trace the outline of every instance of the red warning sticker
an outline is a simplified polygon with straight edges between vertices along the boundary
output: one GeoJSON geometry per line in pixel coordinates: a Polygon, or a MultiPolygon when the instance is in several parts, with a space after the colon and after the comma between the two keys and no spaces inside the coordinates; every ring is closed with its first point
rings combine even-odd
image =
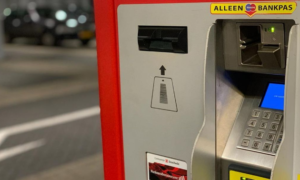
{"type": "Polygon", "coordinates": [[[148,180],[187,180],[187,163],[183,161],[177,160],[174,159],[161,156],[148,153],[147,154],[147,162],[148,176],[148,180]]]}

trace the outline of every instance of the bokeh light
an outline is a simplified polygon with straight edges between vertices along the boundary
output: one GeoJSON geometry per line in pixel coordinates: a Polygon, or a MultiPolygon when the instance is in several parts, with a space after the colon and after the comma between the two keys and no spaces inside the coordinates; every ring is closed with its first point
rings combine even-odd
{"type": "Polygon", "coordinates": [[[76,19],[69,19],[66,23],[67,26],[71,28],[73,28],[77,27],[78,23],[76,19]]]}
{"type": "Polygon", "coordinates": [[[66,20],[67,16],[67,13],[65,11],[61,10],[60,10],[56,12],[55,16],[57,20],[62,21],[66,20]]]}

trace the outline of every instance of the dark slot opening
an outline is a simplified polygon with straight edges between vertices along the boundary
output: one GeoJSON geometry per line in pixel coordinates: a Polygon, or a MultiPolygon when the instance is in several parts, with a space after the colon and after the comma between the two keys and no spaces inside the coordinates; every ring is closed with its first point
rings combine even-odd
{"type": "Polygon", "coordinates": [[[259,26],[240,26],[240,37],[241,41],[242,41],[246,42],[242,44],[245,44],[260,43],[261,41],[261,27],[259,26]]]}
{"type": "Polygon", "coordinates": [[[258,51],[261,47],[261,27],[259,26],[240,26],[240,40],[241,56],[242,64],[245,65],[262,65],[262,62],[258,54],[258,51]]]}
{"type": "Polygon", "coordinates": [[[139,26],[138,36],[138,40],[139,50],[144,51],[170,52],[177,53],[188,53],[188,45],[187,41],[188,41],[187,35],[188,35],[187,31],[187,27],[157,26],[139,26]]]}

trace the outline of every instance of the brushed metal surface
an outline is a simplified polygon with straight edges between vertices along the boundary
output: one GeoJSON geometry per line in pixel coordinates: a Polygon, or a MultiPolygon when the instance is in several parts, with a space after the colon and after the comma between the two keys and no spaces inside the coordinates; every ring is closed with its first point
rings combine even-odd
{"type": "Polygon", "coordinates": [[[202,129],[200,131],[197,140],[195,144],[194,151],[192,159],[192,175],[193,179],[198,180],[198,179],[215,180],[215,159],[216,155],[215,148],[216,135],[215,129],[216,131],[215,110],[215,90],[214,92],[215,86],[215,51],[214,51],[216,44],[215,36],[216,32],[216,28],[214,24],[208,31],[207,50],[206,58],[205,79],[205,98],[204,102],[205,106],[205,117],[202,129]]]}
{"type": "MultiPolygon", "coordinates": [[[[226,145],[224,152],[222,156],[222,169],[223,167],[222,176],[223,180],[228,180],[228,166],[231,164],[236,164],[268,171],[271,171],[274,163],[275,158],[274,155],[260,152],[251,151],[239,148],[239,144],[241,143],[241,138],[245,131],[245,126],[249,119],[249,114],[252,114],[253,109],[259,108],[260,103],[262,99],[266,88],[269,82],[274,82],[283,83],[284,79],[280,76],[276,76],[258,75],[252,74],[247,78],[248,85],[243,92],[244,101],[240,104],[240,108],[241,107],[236,117],[234,125],[226,145]]],[[[267,109],[265,110],[272,111],[267,109]]]]}
{"type": "Polygon", "coordinates": [[[240,104],[242,103],[244,99],[241,93],[224,79],[219,75],[217,81],[217,127],[216,125],[217,131],[217,152],[218,172],[217,179],[221,179],[221,174],[222,170],[221,163],[222,155],[223,153],[234,123],[235,118],[238,113],[240,108],[240,104]]]}
{"type": "MultiPolygon", "coordinates": [[[[275,153],[254,150],[251,148],[245,148],[240,146],[247,123],[252,113],[253,109],[260,109],[260,103],[267,87],[270,82],[284,83],[284,76],[275,75],[266,71],[265,74],[256,74],[252,73],[228,71],[224,68],[226,64],[224,54],[235,54],[235,52],[227,51],[232,44],[227,38],[221,37],[227,35],[222,33],[222,29],[225,27],[232,26],[236,22],[241,23],[241,21],[235,21],[219,20],[217,23],[217,51],[216,66],[217,71],[216,78],[216,129],[217,137],[216,144],[217,151],[216,180],[228,180],[229,175],[228,172],[229,166],[233,164],[251,168],[255,168],[267,172],[271,172],[275,161],[275,153]]],[[[280,134],[281,129],[279,129],[275,132],[276,136],[273,141],[275,143],[280,134]]],[[[263,109],[262,113],[265,111],[276,113],[282,113],[282,111],[276,111],[269,109],[263,109]]],[[[261,140],[263,146],[267,138],[261,140]]],[[[267,128],[270,128],[273,121],[268,124],[267,128]]],[[[275,151],[275,146],[273,146],[271,151],[275,151]]],[[[281,128],[282,123],[278,125],[281,128]]],[[[231,62],[235,64],[239,62],[231,62]]],[[[251,138],[251,143],[254,143],[251,138]]],[[[259,128],[254,129],[258,130],[259,128]]]]}
{"type": "Polygon", "coordinates": [[[300,115],[299,106],[300,99],[299,92],[300,87],[299,80],[300,76],[299,72],[300,66],[300,56],[299,52],[300,44],[300,25],[295,25],[292,29],[290,36],[289,48],[288,52],[287,65],[285,97],[284,128],[284,134],[283,141],[280,147],[276,157],[276,162],[274,165],[272,176],[272,180],[297,180],[297,177],[300,172],[300,130],[299,132],[300,126],[299,119],[300,115]]]}

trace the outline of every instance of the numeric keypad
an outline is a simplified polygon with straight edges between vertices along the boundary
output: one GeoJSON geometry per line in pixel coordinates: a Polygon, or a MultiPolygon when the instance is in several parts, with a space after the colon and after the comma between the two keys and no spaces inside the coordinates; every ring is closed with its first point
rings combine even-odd
{"type": "Polygon", "coordinates": [[[246,149],[254,151],[258,151],[264,153],[275,155],[277,152],[283,137],[283,128],[282,124],[283,116],[283,111],[276,111],[268,109],[257,108],[253,109],[248,118],[245,129],[238,146],[239,148],[246,149]]]}

